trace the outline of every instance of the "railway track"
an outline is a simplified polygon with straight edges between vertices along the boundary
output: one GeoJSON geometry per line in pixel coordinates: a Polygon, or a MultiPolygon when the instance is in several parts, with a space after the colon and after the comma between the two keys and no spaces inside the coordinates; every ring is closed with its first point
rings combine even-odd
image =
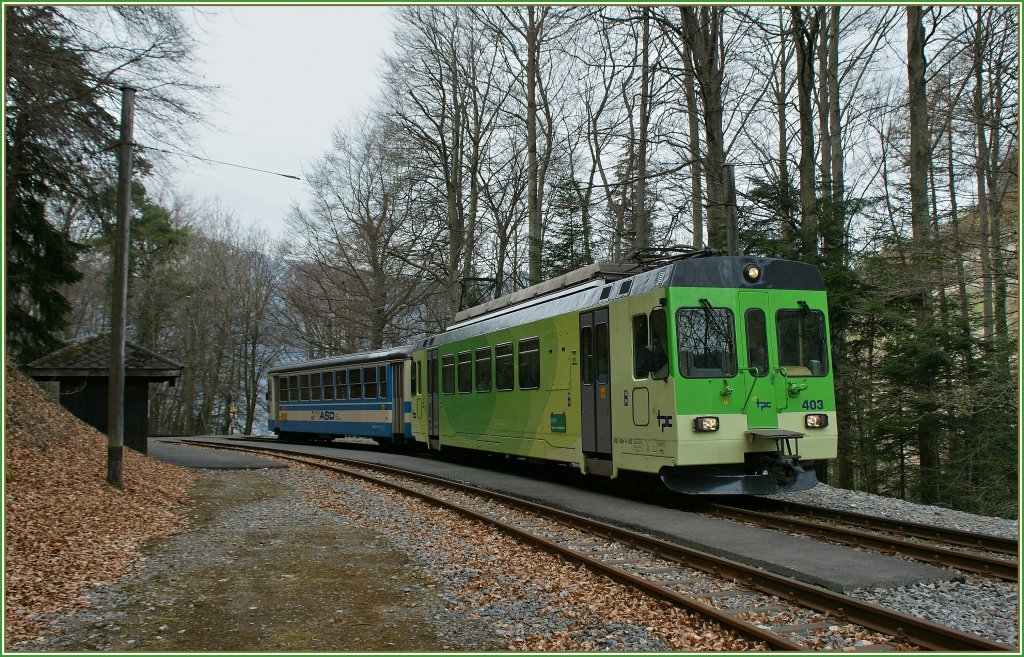
{"type": "Polygon", "coordinates": [[[906,522],[895,521],[862,514],[826,509],[806,505],[755,498],[739,506],[716,503],[711,505],[712,513],[717,516],[773,529],[802,534],[822,540],[904,556],[941,566],[1013,582],[1019,581],[1018,543],[1013,540],[906,522]]]}
{"type": "Polygon", "coordinates": [[[941,651],[1011,651],[1011,647],[792,579],[575,514],[460,483],[382,465],[277,449],[267,449],[184,441],[199,446],[268,454],[384,486],[487,524],[514,537],[682,607],[775,650],[794,651],[848,649],[892,651],[919,648],[941,651]]]}

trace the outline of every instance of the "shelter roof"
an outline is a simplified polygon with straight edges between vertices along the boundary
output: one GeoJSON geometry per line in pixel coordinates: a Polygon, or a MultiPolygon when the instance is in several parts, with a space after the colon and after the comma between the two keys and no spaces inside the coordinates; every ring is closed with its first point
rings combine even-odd
{"type": "MultiPolygon", "coordinates": [[[[61,349],[28,364],[25,371],[34,378],[104,377],[109,376],[111,337],[108,333],[79,340],[61,349]]],[[[172,380],[179,377],[183,366],[154,352],[129,342],[125,343],[125,375],[129,378],[145,378],[155,380],[172,380]]]]}

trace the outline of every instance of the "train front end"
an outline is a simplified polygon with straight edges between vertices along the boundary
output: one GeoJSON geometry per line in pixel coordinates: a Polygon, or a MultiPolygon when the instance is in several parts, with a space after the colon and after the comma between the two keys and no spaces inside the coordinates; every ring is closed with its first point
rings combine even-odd
{"type": "Polygon", "coordinates": [[[659,475],[669,489],[690,494],[764,494],[807,489],[817,484],[815,464],[837,456],[837,431],[826,294],[818,270],[811,265],[785,260],[741,256],[686,260],[675,263],[665,294],[668,335],[675,341],[668,351],[674,386],[676,450],[675,465],[660,468],[659,475]]]}

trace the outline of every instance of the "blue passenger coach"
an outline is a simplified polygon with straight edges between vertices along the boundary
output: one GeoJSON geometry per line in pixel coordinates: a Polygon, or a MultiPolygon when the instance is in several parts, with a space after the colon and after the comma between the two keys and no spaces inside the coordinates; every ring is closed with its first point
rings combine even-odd
{"type": "Polygon", "coordinates": [[[352,354],[279,366],[269,370],[269,399],[268,428],[284,440],[314,440],[329,441],[337,437],[354,436],[371,438],[382,444],[412,441],[410,380],[405,373],[410,371],[412,347],[400,347],[390,349],[352,354]]]}

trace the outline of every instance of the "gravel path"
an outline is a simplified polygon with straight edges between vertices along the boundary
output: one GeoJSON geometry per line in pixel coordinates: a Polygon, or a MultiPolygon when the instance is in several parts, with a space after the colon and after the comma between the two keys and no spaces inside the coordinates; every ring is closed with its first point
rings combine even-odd
{"type": "Polygon", "coordinates": [[[345,516],[310,503],[294,469],[248,471],[205,471],[191,493],[190,530],[146,547],[143,564],[136,575],[120,583],[91,592],[89,609],[51,619],[56,633],[37,642],[17,645],[18,650],[67,651],[331,651],[394,651],[485,650],[499,647],[487,625],[453,615],[424,567],[393,548],[386,540],[345,516]]]}

